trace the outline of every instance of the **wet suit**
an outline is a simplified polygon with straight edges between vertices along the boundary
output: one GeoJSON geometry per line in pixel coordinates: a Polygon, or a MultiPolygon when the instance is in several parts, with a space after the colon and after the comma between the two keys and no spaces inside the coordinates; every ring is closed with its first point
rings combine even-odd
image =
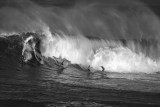
{"type": "Polygon", "coordinates": [[[102,69],[101,78],[109,79],[110,78],[106,76],[105,69],[102,65],[101,67],[102,69]]]}
{"type": "Polygon", "coordinates": [[[87,71],[87,77],[90,78],[91,73],[90,66],[89,64],[87,71]]]}
{"type": "Polygon", "coordinates": [[[104,78],[105,72],[104,70],[106,69],[102,66],[101,67],[102,69],[101,78],[104,78]]]}

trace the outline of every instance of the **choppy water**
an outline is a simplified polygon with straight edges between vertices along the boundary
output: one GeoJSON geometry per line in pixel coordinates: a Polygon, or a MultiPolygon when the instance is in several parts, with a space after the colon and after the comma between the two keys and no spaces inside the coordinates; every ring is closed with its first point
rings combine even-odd
{"type": "Polygon", "coordinates": [[[1,107],[36,107],[42,106],[46,107],[65,106],[87,106],[89,107],[107,106],[159,106],[160,104],[159,100],[160,98],[160,74],[133,74],[115,73],[107,72],[103,79],[99,73],[88,76],[87,70],[83,70],[77,65],[71,65],[64,69],[61,65],[55,64],[54,60],[49,58],[45,60],[45,65],[40,65],[35,59],[26,64],[22,63],[21,54],[22,50],[21,37],[15,36],[11,36],[6,38],[0,38],[1,47],[0,48],[0,101],[1,107]]]}
{"type": "Polygon", "coordinates": [[[13,1],[8,0],[4,1],[0,1],[0,67],[0,107],[109,107],[125,107],[160,106],[160,59],[159,52],[160,54],[159,30],[160,22],[159,17],[154,13],[159,13],[158,1],[155,6],[148,0],[141,0],[149,4],[147,5],[138,1],[133,1],[124,0],[120,1],[116,0],[90,0],[86,1],[76,0],[67,1],[61,0],[47,0],[43,1],[37,0],[11,0],[13,1]],[[32,34],[41,40],[41,52],[44,57],[44,64],[40,64],[35,57],[25,64],[22,60],[23,41],[30,35],[27,34],[32,34]],[[66,67],[56,63],[52,56],[65,58],[71,61],[72,64],[66,67]],[[95,72],[89,72],[85,66],[91,65],[95,72]],[[105,72],[101,72],[99,68],[101,66],[105,66],[105,72]],[[151,4],[152,9],[156,11],[154,12],[147,6],[151,4]],[[22,32],[35,32],[33,33],[24,33],[22,32]],[[84,69],[79,65],[83,65],[84,69]],[[39,33],[44,35],[39,35],[39,33]]]}

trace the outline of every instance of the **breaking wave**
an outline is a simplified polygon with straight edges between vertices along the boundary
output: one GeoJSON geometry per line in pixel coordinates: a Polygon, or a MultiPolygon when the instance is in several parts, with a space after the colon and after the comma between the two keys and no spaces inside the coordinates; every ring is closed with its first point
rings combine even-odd
{"type": "Polygon", "coordinates": [[[64,58],[68,60],[73,64],[78,64],[84,67],[88,67],[89,66],[94,69],[93,72],[96,70],[101,70],[103,65],[106,71],[115,72],[136,73],[140,72],[147,73],[154,73],[160,71],[160,61],[159,57],[160,49],[159,39],[160,35],[160,24],[159,17],[153,12],[144,4],[140,2],[131,0],[124,0],[120,2],[116,0],[103,0],[95,1],[97,0],[89,1],[75,1],[67,6],[55,5],[48,7],[42,6],[35,2],[32,1],[12,0],[9,6],[7,3],[1,8],[0,15],[1,21],[0,29],[1,37],[5,37],[5,35],[12,34],[20,34],[24,32],[33,32],[39,34],[39,39],[41,40],[40,47],[41,52],[44,57],[51,57],[64,58]],[[7,13],[14,13],[12,15],[7,13]]]}
{"type": "MultiPolygon", "coordinates": [[[[152,54],[157,52],[157,48],[155,48],[155,42],[154,40],[154,44],[149,43],[150,41],[145,40],[139,41],[139,46],[138,44],[137,46],[138,42],[131,40],[133,41],[126,41],[126,43],[122,42],[122,40],[112,40],[96,39],[92,40],[87,38],[83,36],[75,36],[77,37],[72,36],[68,36],[63,34],[61,35],[56,34],[52,35],[50,32],[50,37],[46,37],[48,38],[42,40],[42,45],[43,49],[41,49],[42,51],[42,55],[46,57],[51,57],[64,58],[68,60],[73,64],[79,64],[82,66],[87,67],[89,66],[96,70],[102,70],[101,66],[105,67],[105,71],[115,72],[136,73],[140,72],[145,73],[154,73],[159,71],[160,69],[160,63],[158,57],[155,55],[152,54]]],[[[156,47],[158,44],[157,42],[156,47]]]]}

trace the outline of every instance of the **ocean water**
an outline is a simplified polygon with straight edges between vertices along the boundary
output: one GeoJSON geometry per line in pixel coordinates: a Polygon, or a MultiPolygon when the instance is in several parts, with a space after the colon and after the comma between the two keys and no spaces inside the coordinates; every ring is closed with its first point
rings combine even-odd
{"type": "Polygon", "coordinates": [[[15,35],[5,38],[1,38],[0,65],[0,101],[1,107],[47,107],[77,106],[75,107],[84,106],[88,107],[93,106],[97,107],[104,106],[119,106],[159,106],[160,90],[160,74],[150,74],[140,73],[136,74],[132,73],[121,73],[105,72],[103,78],[101,76],[101,71],[88,75],[88,71],[75,64],[70,65],[65,68],[60,64],[55,63],[54,59],[48,58],[44,59],[44,63],[42,66],[35,58],[27,63],[23,63],[21,54],[22,50],[22,40],[21,36],[15,35]]]}
{"type": "Polygon", "coordinates": [[[156,6],[149,1],[144,2],[143,0],[139,1],[127,0],[119,1],[113,0],[103,0],[97,1],[91,0],[85,1],[71,0],[70,2],[62,0],[58,1],[57,0],[53,1],[48,0],[42,1],[38,0],[26,1],[18,0],[0,2],[1,9],[0,12],[0,68],[0,107],[144,107],[160,106],[160,58],[159,54],[160,52],[159,29],[160,23],[158,13],[158,1],[155,2],[156,6]],[[31,59],[26,62],[22,59],[26,56],[22,54],[25,47],[25,41],[32,36],[32,37],[40,41],[39,47],[37,47],[43,57],[44,64],[40,63],[33,54],[31,59]],[[61,63],[61,59],[65,59],[66,65],[61,63]],[[103,72],[102,65],[104,69],[103,72]]]}

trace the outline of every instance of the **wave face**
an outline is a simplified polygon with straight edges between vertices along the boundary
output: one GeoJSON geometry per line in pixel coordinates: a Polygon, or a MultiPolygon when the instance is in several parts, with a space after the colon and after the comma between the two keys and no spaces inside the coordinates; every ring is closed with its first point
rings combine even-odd
{"type": "Polygon", "coordinates": [[[102,70],[101,66],[103,66],[108,73],[108,71],[112,72],[116,72],[135,73],[141,72],[146,73],[154,73],[159,71],[160,69],[160,64],[159,59],[155,59],[159,57],[157,53],[158,53],[158,44],[154,40],[153,45],[150,40],[142,40],[138,42],[138,41],[134,40],[130,41],[122,40],[112,40],[96,39],[92,40],[82,36],[75,37],[63,35],[63,37],[55,34],[55,35],[50,38],[46,39],[43,40],[42,47],[43,47],[42,51],[42,55],[48,57],[58,57],[68,59],[73,64],[79,64],[86,67],[91,66],[93,69],[98,70],[102,70]],[[156,53],[156,55],[153,54],[156,53]]]}
{"type": "Polygon", "coordinates": [[[160,25],[159,17],[154,14],[146,5],[140,2],[136,1],[129,0],[124,0],[120,2],[116,0],[82,1],[75,1],[67,6],[54,5],[49,7],[46,7],[39,5],[32,1],[12,0],[14,1],[10,1],[12,5],[7,5],[3,7],[0,12],[1,19],[0,31],[3,36],[13,33],[32,32],[39,33],[38,37],[41,41],[40,48],[41,52],[44,57],[59,57],[64,58],[68,60],[73,64],[79,64],[85,67],[91,66],[95,70],[101,70],[101,66],[105,67],[105,71],[115,72],[136,73],[140,72],[147,73],[154,73],[160,70],[159,52],[160,54],[159,37],[160,33],[159,29],[160,25]],[[9,13],[15,13],[12,17],[9,13]],[[10,21],[6,20],[10,18],[10,21]],[[27,7],[25,6],[27,3],[27,7]]]}

